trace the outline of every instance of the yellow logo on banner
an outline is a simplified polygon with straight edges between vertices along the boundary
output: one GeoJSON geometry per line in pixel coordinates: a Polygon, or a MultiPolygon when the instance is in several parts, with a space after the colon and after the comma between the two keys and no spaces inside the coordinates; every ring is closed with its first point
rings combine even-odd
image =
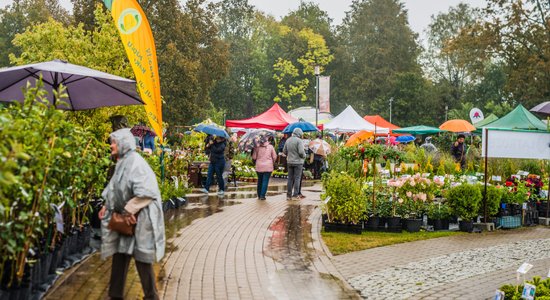
{"type": "Polygon", "coordinates": [[[121,33],[126,34],[130,34],[134,32],[138,29],[142,22],[142,18],[139,12],[136,9],[130,8],[123,11],[119,17],[117,24],[119,29],[121,33]]]}

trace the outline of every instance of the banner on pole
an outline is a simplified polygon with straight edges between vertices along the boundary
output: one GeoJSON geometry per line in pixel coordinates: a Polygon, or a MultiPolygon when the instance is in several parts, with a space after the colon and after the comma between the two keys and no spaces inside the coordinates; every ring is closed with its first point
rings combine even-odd
{"type": "Polygon", "coordinates": [[[132,66],[136,79],[137,86],[142,100],[143,100],[147,116],[153,129],[159,138],[161,143],[163,142],[162,121],[162,107],[156,50],[152,33],[149,23],[142,9],[136,0],[104,0],[106,7],[111,11],[113,19],[118,30],[129,60],[132,66]]]}
{"type": "Polygon", "coordinates": [[[482,157],[516,158],[533,159],[550,159],[550,133],[546,132],[534,131],[493,130],[489,129],[483,129],[482,144],[482,157]],[[486,147],[487,149],[487,156],[486,153],[486,147]]]}
{"type": "Polygon", "coordinates": [[[330,76],[320,76],[319,79],[319,112],[328,113],[330,113],[330,76]]]}

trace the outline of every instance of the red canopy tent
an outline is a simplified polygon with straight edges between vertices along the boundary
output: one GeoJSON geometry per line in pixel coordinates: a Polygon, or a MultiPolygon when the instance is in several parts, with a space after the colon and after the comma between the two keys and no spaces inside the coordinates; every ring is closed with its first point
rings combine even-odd
{"type": "Polygon", "coordinates": [[[295,118],[286,113],[276,102],[270,109],[263,113],[258,116],[247,119],[241,120],[226,120],[225,127],[248,128],[259,128],[277,130],[283,130],[287,125],[291,123],[298,122],[298,119],[295,118]]]}

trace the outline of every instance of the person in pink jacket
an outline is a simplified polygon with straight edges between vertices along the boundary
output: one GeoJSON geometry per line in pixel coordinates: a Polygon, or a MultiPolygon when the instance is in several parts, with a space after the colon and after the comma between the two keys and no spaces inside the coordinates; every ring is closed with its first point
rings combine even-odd
{"type": "MultiPolygon", "coordinates": [[[[273,147],[268,140],[261,145],[254,148],[252,157],[256,162],[255,166],[258,178],[257,191],[258,199],[262,200],[266,200],[266,196],[269,180],[272,173],[274,169],[274,164],[277,158],[277,155],[273,147]]],[[[269,138],[271,141],[272,137],[269,138]]]]}

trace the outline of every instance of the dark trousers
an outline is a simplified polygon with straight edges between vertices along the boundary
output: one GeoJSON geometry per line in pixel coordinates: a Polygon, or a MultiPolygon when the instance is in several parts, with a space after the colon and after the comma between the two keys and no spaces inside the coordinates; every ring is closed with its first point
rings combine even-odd
{"type": "Polygon", "coordinates": [[[289,164],[288,167],[287,193],[287,198],[299,196],[298,195],[300,194],[300,189],[302,174],[303,165],[293,165],[289,164]]]}
{"type": "Polygon", "coordinates": [[[270,177],[271,176],[271,172],[257,172],[258,179],[257,186],[257,193],[259,198],[265,198],[266,196],[267,191],[270,177]]]}
{"type": "MultiPolygon", "coordinates": [[[[124,293],[124,289],[129,267],[130,260],[132,259],[132,255],[117,253],[113,255],[109,291],[109,297],[117,299],[123,299],[124,293]]],[[[135,261],[136,268],[138,272],[143,290],[144,294],[144,299],[159,299],[158,293],[156,288],[154,271],[152,265],[153,264],[135,261]]]]}
{"type": "Polygon", "coordinates": [[[208,170],[207,178],[206,183],[204,188],[208,191],[213,181],[213,177],[215,172],[217,178],[219,190],[224,191],[224,186],[223,173],[225,166],[225,160],[216,160],[218,161],[210,162],[208,170]]]}

